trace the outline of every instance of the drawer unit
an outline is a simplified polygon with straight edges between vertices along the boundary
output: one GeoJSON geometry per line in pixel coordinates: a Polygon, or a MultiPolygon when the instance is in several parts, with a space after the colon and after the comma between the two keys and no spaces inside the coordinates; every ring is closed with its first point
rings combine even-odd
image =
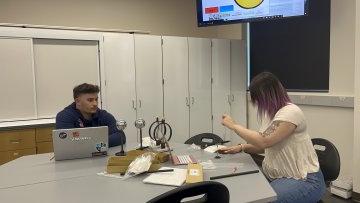
{"type": "Polygon", "coordinates": [[[51,127],[47,127],[49,128],[36,128],[36,142],[52,142],[52,130],[55,128],[51,127]]]}
{"type": "Polygon", "coordinates": [[[22,130],[18,130],[10,131],[0,132],[0,151],[5,151],[14,150],[25,149],[34,148],[36,147],[35,138],[35,129],[26,129],[22,130]]]}
{"type": "Polygon", "coordinates": [[[9,159],[8,152],[6,151],[4,152],[0,152],[0,165],[5,163],[9,161],[9,159]]]}
{"type": "Polygon", "coordinates": [[[6,163],[7,162],[18,158],[22,156],[36,154],[36,147],[28,149],[12,150],[10,151],[0,152],[0,164],[6,163]]]}
{"type": "Polygon", "coordinates": [[[53,152],[52,133],[53,127],[48,127],[46,128],[36,128],[36,142],[37,154],[53,152]]]}
{"type": "Polygon", "coordinates": [[[54,152],[53,151],[53,142],[39,142],[41,143],[37,143],[37,154],[46,153],[54,152]]]}

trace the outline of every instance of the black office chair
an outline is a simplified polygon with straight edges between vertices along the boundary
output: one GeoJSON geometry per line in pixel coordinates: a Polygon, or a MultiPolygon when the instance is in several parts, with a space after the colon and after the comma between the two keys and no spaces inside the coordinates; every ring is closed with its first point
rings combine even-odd
{"type": "Polygon", "coordinates": [[[338,176],[340,171],[340,157],[338,151],[334,145],[329,141],[325,139],[319,138],[313,138],[312,141],[318,157],[320,167],[322,172],[324,176],[324,179],[327,185],[332,181],[337,179],[338,176]]]}
{"type": "Polygon", "coordinates": [[[205,181],[203,182],[195,183],[182,186],[167,192],[152,199],[147,202],[149,203],[194,203],[229,203],[229,192],[226,186],[221,183],[212,181],[205,181]],[[199,196],[202,195],[202,197],[184,202],[184,199],[199,196]]]}
{"type": "Polygon", "coordinates": [[[217,144],[221,144],[223,141],[223,139],[219,137],[219,136],[212,133],[203,133],[196,135],[188,139],[185,143],[186,144],[193,144],[198,145],[203,149],[209,146],[217,144]]]}
{"type": "Polygon", "coordinates": [[[265,157],[263,155],[259,154],[250,154],[252,158],[259,168],[262,168],[262,163],[265,157]]]}

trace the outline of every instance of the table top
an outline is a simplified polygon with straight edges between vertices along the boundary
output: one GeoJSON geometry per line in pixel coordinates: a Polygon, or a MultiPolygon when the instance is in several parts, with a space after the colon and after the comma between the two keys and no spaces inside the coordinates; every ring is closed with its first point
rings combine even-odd
{"type": "MultiPolygon", "coordinates": [[[[108,202],[118,200],[126,200],[126,202],[145,202],[176,187],[169,186],[145,184],[141,181],[149,175],[144,174],[125,180],[97,175],[97,173],[105,171],[107,161],[108,157],[102,157],[82,159],[58,161],[50,160],[53,155],[53,153],[25,156],[8,163],[0,166],[0,202],[96,202],[108,202]]],[[[230,202],[268,202],[276,199],[276,195],[263,174],[259,173],[245,175],[226,178],[215,180],[226,185],[230,193],[230,202]]],[[[184,154],[192,154],[199,162],[203,161],[212,160],[218,167],[214,170],[204,170],[204,180],[208,180],[212,176],[225,174],[229,173],[230,167],[220,167],[237,163],[238,167],[237,172],[259,169],[249,154],[241,153],[230,155],[221,155],[221,159],[215,159],[215,154],[209,153],[202,150],[197,150],[192,148],[188,145],[180,144],[172,144],[175,153],[179,155],[184,154]]],[[[109,154],[113,154],[119,150],[119,146],[109,149],[109,154]]],[[[163,166],[168,166],[175,167],[168,163],[164,163],[163,166]]],[[[179,168],[186,168],[186,166],[175,166],[179,168]]]]}

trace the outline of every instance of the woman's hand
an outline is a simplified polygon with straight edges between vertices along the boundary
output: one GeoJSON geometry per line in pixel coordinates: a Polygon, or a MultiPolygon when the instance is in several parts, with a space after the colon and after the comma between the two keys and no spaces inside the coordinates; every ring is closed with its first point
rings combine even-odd
{"type": "Polygon", "coordinates": [[[241,152],[243,149],[243,148],[241,144],[239,145],[235,145],[235,146],[220,148],[222,149],[216,150],[221,154],[233,154],[241,152]]]}
{"type": "Polygon", "coordinates": [[[234,127],[236,123],[235,122],[229,115],[225,114],[222,116],[222,125],[223,125],[232,130],[234,130],[234,127]]]}

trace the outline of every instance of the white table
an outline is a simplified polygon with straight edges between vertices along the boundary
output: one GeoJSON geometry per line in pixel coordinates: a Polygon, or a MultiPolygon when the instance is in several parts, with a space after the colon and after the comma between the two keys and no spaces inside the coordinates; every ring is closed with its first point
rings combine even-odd
{"type": "MultiPolygon", "coordinates": [[[[56,203],[71,202],[110,202],[114,201],[127,202],[144,202],[174,188],[170,186],[155,185],[142,183],[142,180],[148,175],[141,175],[137,177],[126,180],[100,176],[96,173],[104,171],[108,157],[105,157],[60,161],[49,160],[54,155],[50,153],[22,157],[6,164],[0,166],[0,202],[52,202],[56,203]]],[[[258,173],[215,180],[226,185],[230,192],[230,202],[268,202],[276,199],[275,193],[262,173],[258,173]]],[[[199,160],[204,161],[211,159],[214,163],[241,163],[241,166],[237,172],[259,169],[248,154],[243,153],[232,155],[222,155],[222,159],[214,159],[215,155],[204,151],[191,149],[188,145],[180,144],[173,144],[174,153],[181,154],[191,154],[199,160]]],[[[210,176],[228,173],[229,168],[219,168],[215,170],[204,170],[204,179],[208,181],[210,176]]],[[[109,154],[113,154],[119,150],[119,146],[111,149],[109,154]]],[[[169,162],[163,166],[170,166],[169,162]]]]}

